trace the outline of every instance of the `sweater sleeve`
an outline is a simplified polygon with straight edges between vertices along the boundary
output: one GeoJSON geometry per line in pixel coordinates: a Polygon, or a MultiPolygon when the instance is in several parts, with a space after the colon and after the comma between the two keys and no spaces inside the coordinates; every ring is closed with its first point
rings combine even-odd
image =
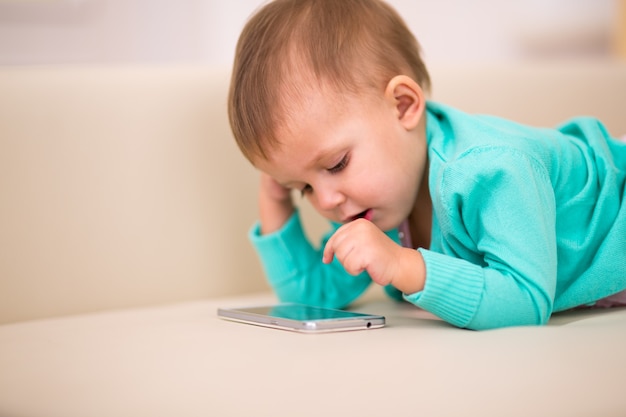
{"type": "MultiPolygon", "coordinates": [[[[259,256],[267,279],[280,300],[284,302],[294,302],[334,308],[343,308],[355,300],[367,289],[372,281],[365,272],[356,276],[349,275],[336,259],[330,264],[322,264],[322,249],[315,248],[308,240],[302,228],[299,212],[296,211],[284,226],[276,232],[266,235],[260,235],[260,226],[257,222],[250,231],[249,237],[259,256]]],[[[331,231],[323,237],[321,248],[339,226],[335,225],[331,231]]]]}
{"type": "Polygon", "coordinates": [[[440,253],[421,249],[427,272],[424,291],[404,296],[406,300],[437,315],[456,326],[474,329],[484,329],[516,325],[544,324],[551,315],[556,283],[556,260],[555,207],[554,192],[546,169],[537,161],[521,152],[508,148],[491,147],[475,150],[445,166],[433,183],[437,190],[433,204],[442,232],[440,253]]]}

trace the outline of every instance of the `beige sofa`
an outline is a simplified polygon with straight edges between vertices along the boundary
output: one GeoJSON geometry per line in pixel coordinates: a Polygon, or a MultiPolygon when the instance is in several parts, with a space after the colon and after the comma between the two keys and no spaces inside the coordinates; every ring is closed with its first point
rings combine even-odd
{"type": "MultiPolygon", "coordinates": [[[[477,333],[455,329],[418,310],[382,299],[375,288],[353,308],[387,315],[389,327],[381,330],[309,337],[217,320],[216,307],[275,302],[245,235],[256,216],[256,173],[239,154],[230,134],[225,110],[229,71],[198,67],[127,68],[66,67],[62,68],[5,68],[0,70],[0,416],[254,416],[423,414],[428,415],[623,415],[626,409],[620,378],[626,373],[626,311],[560,313],[545,328],[519,328],[477,333]]],[[[626,64],[562,64],[433,68],[433,98],[473,112],[493,113],[536,125],[553,125],[575,114],[600,116],[614,135],[626,135],[626,64]]],[[[307,231],[315,238],[324,228],[324,223],[304,205],[307,231]]]]}
{"type": "Polygon", "coordinates": [[[62,68],[10,69],[0,71],[0,231],[0,323],[114,308],[148,305],[258,291],[266,288],[245,233],[255,217],[255,173],[239,155],[229,130],[225,106],[228,72],[199,68],[62,68]]]}

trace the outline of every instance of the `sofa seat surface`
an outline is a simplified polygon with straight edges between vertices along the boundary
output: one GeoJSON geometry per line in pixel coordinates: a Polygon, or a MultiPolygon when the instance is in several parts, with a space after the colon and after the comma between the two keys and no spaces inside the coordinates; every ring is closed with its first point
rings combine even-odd
{"type": "Polygon", "coordinates": [[[626,373],[626,309],[573,311],[554,315],[547,326],[511,328],[480,332],[457,329],[410,305],[368,296],[354,305],[353,310],[386,315],[387,327],[375,330],[311,335],[264,328],[218,319],[217,308],[269,304],[277,301],[269,292],[233,298],[221,298],[156,307],[88,314],[0,325],[0,417],[242,416],[367,416],[400,415],[446,416],[623,416],[626,411],[623,377],[626,373]]]}

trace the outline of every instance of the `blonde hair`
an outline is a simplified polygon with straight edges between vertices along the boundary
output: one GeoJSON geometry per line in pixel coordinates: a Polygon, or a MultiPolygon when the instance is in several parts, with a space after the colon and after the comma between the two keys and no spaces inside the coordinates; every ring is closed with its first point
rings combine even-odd
{"type": "Polygon", "coordinates": [[[334,87],[345,93],[360,94],[373,88],[381,92],[394,76],[402,74],[412,77],[427,92],[430,87],[430,76],[421,58],[419,44],[395,9],[380,0],[276,0],[267,4],[252,16],[243,29],[237,45],[228,100],[228,111],[231,128],[240,150],[249,161],[259,156],[267,160],[268,150],[279,146],[275,132],[287,120],[294,97],[298,98],[299,88],[294,79],[304,75],[308,81],[334,87]]]}

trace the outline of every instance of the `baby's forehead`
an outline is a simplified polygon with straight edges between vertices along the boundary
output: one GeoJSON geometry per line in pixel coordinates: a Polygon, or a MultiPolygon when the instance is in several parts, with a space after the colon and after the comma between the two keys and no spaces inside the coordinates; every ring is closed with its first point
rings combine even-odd
{"type": "Polygon", "coordinates": [[[302,98],[300,102],[289,103],[289,107],[284,113],[279,123],[276,123],[271,147],[267,149],[271,154],[296,153],[306,153],[317,152],[325,141],[336,136],[337,130],[341,128],[352,115],[359,113],[359,108],[362,104],[340,96],[318,92],[316,94],[302,98]]]}
{"type": "Polygon", "coordinates": [[[375,96],[362,89],[359,94],[344,87],[321,81],[306,83],[285,83],[281,88],[278,95],[278,104],[273,112],[274,135],[278,136],[300,128],[303,121],[316,120],[321,121],[333,116],[340,116],[347,113],[356,105],[362,105],[367,103],[375,96]]]}

